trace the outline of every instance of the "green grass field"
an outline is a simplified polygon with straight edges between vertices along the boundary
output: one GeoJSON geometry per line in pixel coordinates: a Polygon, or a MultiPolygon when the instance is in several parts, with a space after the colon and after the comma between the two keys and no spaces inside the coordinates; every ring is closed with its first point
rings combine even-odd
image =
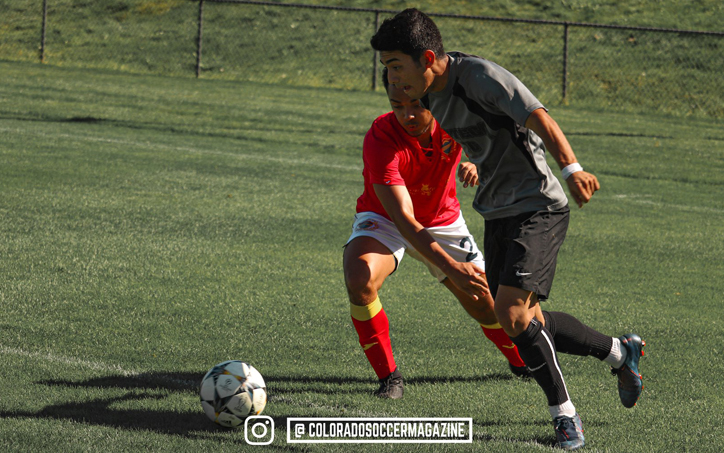
{"type": "MultiPolygon", "coordinates": [[[[341,257],[361,188],[361,140],[371,121],[389,108],[383,94],[208,80],[135,75],[2,61],[0,65],[0,395],[0,450],[5,451],[351,451],[350,445],[286,445],[286,417],[473,417],[473,445],[357,445],[353,451],[447,451],[516,452],[549,451],[554,438],[543,394],[535,383],[511,379],[505,361],[447,292],[410,258],[383,287],[382,301],[390,318],[396,359],[407,380],[405,399],[394,402],[374,399],[375,377],[355,339],[342,278],[341,257]],[[275,442],[266,448],[247,446],[243,431],[219,429],[204,416],[196,392],[200,379],[210,366],[227,359],[243,359],[257,367],[268,381],[269,402],[264,413],[276,420],[275,442]]],[[[575,208],[548,309],[568,311],[602,332],[617,336],[634,330],[648,342],[641,367],[646,387],[637,408],[625,410],[618,401],[615,379],[598,360],[560,355],[569,390],[586,426],[587,451],[630,452],[724,451],[724,340],[721,305],[724,276],[724,133],[720,121],[606,113],[568,108],[552,109],[586,169],[598,175],[603,188],[583,210],[575,208]]],[[[460,189],[464,212],[474,234],[482,236],[483,221],[470,207],[472,191],[460,189]]]]}

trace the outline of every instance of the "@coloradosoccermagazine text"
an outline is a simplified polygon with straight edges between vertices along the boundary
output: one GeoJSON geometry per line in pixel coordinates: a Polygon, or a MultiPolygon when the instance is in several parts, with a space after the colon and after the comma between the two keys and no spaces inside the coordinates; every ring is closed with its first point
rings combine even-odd
{"type": "Polygon", "coordinates": [[[287,443],[472,443],[472,418],[303,418],[289,417],[287,421],[287,443]]]}
{"type": "MultiPolygon", "coordinates": [[[[286,421],[286,443],[403,443],[472,443],[472,418],[341,418],[289,417],[286,421]]],[[[274,442],[274,420],[267,416],[251,416],[246,419],[244,430],[246,442],[251,445],[268,445],[274,442]]]]}

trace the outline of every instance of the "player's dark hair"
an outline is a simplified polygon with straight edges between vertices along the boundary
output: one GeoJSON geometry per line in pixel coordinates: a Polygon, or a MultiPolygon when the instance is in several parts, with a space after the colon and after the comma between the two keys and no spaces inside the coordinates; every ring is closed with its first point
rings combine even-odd
{"type": "Polygon", "coordinates": [[[383,67],[382,74],[382,79],[383,85],[387,93],[388,91],[389,93],[389,86],[388,71],[387,67],[383,67]]]}
{"type": "Polygon", "coordinates": [[[414,8],[409,8],[399,13],[392,18],[385,20],[370,41],[371,46],[378,51],[399,51],[410,56],[417,62],[426,50],[432,50],[438,58],[444,57],[445,53],[441,35],[435,23],[425,14],[414,8]]]}

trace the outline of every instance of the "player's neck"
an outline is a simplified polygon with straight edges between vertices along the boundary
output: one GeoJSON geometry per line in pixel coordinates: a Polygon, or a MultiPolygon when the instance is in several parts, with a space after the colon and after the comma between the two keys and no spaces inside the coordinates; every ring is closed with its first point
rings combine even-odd
{"type": "Polygon", "coordinates": [[[435,128],[435,124],[431,124],[428,130],[423,134],[417,137],[419,145],[423,148],[430,148],[432,143],[432,136],[435,128]]]}
{"type": "Polygon", "coordinates": [[[428,91],[431,92],[435,92],[443,90],[447,84],[449,72],[450,61],[450,57],[447,55],[445,55],[444,59],[436,59],[432,67],[430,68],[434,77],[432,82],[428,91]]]}
{"type": "Polygon", "coordinates": [[[425,136],[421,136],[417,138],[419,143],[422,148],[429,148],[431,145],[431,134],[426,134],[425,136]]]}

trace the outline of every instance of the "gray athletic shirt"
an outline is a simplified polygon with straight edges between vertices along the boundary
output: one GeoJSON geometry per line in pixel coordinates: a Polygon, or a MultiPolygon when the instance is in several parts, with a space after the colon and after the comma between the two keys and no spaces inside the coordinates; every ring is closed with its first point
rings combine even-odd
{"type": "Polygon", "coordinates": [[[443,91],[429,93],[421,100],[446,132],[461,144],[470,161],[477,165],[480,183],[472,206],[488,220],[509,217],[526,212],[544,210],[557,210],[566,206],[568,201],[564,191],[545,160],[545,147],[540,137],[523,126],[532,111],[544,107],[530,91],[512,74],[500,66],[482,58],[457,52],[450,52],[449,78],[443,91]]]}

